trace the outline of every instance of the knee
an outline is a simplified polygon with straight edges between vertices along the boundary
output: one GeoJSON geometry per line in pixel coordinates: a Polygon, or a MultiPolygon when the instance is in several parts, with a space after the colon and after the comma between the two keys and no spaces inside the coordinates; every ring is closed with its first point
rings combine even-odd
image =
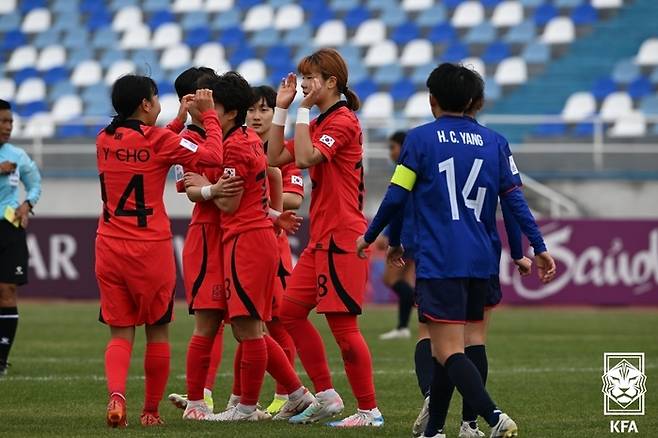
{"type": "Polygon", "coordinates": [[[283,299],[282,302],[281,308],[279,316],[279,320],[287,329],[292,326],[294,326],[295,322],[307,319],[309,310],[297,303],[283,299]]]}
{"type": "Polygon", "coordinates": [[[481,323],[475,323],[473,324],[467,324],[465,332],[464,343],[465,346],[482,345],[486,345],[486,326],[481,323]]]}
{"type": "Polygon", "coordinates": [[[234,337],[239,343],[247,340],[256,339],[263,337],[263,333],[261,325],[261,321],[252,318],[244,317],[234,318],[231,322],[232,329],[234,337]]]}
{"type": "Polygon", "coordinates": [[[17,286],[13,284],[4,283],[0,285],[0,307],[15,307],[17,303],[17,296],[16,294],[17,290],[17,286]]]}

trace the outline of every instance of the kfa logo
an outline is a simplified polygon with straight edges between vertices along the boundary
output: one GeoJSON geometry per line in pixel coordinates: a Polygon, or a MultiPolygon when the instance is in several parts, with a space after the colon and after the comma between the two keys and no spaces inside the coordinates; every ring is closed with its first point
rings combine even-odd
{"type": "MultiPolygon", "coordinates": [[[[636,416],[645,414],[645,396],[646,390],[645,357],[644,353],[604,353],[604,372],[602,378],[603,384],[602,391],[604,395],[604,415],[615,415],[636,416]]],[[[610,420],[610,433],[617,433],[638,432],[637,423],[633,420],[610,420]]]]}

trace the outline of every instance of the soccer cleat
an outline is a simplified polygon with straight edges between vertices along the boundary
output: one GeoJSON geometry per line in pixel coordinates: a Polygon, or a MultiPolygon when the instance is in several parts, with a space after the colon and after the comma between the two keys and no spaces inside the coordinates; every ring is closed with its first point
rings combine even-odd
{"type": "Polygon", "coordinates": [[[516,424],[507,414],[501,413],[499,417],[499,421],[493,428],[491,432],[490,438],[514,438],[518,436],[518,428],[516,424]]]}
{"type": "Polygon", "coordinates": [[[211,412],[213,412],[214,408],[214,403],[211,390],[207,388],[204,388],[204,401],[208,407],[211,412]]]}
{"type": "Polygon", "coordinates": [[[208,421],[212,421],[213,413],[208,407],[204,400],[199,400],[197,401],[188,401],[185,410],[183,414],[183,419],[185,420],[208,421]]]}
{"type": "Polygon", "coordinates": [[[168,399],[174,406],[180,409],[184,410],[187,406],[188,401],[187,396],[186,394],[182,394],[172,393],[173,394],[169,394],[168,399]]]}
{"type": "Polygon", "coordinates": [[[330,418],[341,413],[344,408],[344,405],[342,400],[336,391],[332,389],[320,392],[316,394],[315,399],[304,411],[290,418],[289,422],[293,424],[305,424],[317,422],[324,419],[330,418]]]}
{"type": "Polygon", "coordinates": [[[293,400],[291,399],[286,400],[283,406],[279,410],[279,412],[272,418],[275,420],[290,420],[290,418],[303,412],[313,403],[316,401],[315,397],[308,391],[306,389],[303,395],[293,400]]]}
{"type": "Polygon", "coordinates": [[[227,410],[231,409],[237,406],[240,401],[241,396],[233,394],[231,394],[226,406],[226,410],[227,410]]]}
{"type": "Polygon", "coordinates": [[[223,412],[212,416],[212,421],[226,422],[249,421],[262,421],[271,420],[272,416],[266,412],[256,409],[254,411],[247,413],[243,412],[236,406],[223,412]]]}
{"type": "Polygon", "coordinates": [[[485,435],[477,426],[473,429],[470,425],[470,422],[462,422],[459,433],[458,438],[478,438],[485,437],[485,435]]]}
{"type": "Polygon", "coordinates": [[[411,333],[410,329],[405,327],[406,328],[397,328],[385,333],[381,334],[379,337],[380,340],[407,339],[411,338],[411,333]]]}
{"type": "Polygon", "coordinates": [[[140,417],[141,425],[146,427],[153,426],[164,425],[164,422],[158,413],[143,412],[140,417]]]}
{"type": "Polygon", "coordinates": [[[415,438],[421,437],[423,434],[427,425],[429,418],[429,396],[427,396],[424,401],[421,409],[413,425],[412,429],[412,433],[415,438]]]}
{"type": "Polygon", "coordinates": [[[380,427],[384,425],[384,419],[378,408],[375,408],[371,410],[357,410],[357,413],[338,421],[327,423],[328,426],[333,427],[347,428],[356,427],[380,427]]]}
{"type": "Polygon", "coordinates": [[[419,437],[422,438],[444,438],[448,437],[444,434],[440,432],[437,433],[437,434],[430,437],[428,437],[423,434],[419,437]]]}
{"type": "Polygon", "coordinates": [[[274,398],[270,404],[265,411],[274,416],[279,413],[288,400],[288,395],[283,395],[275,394],[274,398]]]}
{"type": "Polygon", "coordinates": [[[110,399],[107,407],[106,420],[108,426],[114,428],[122,428],[127,426],[126,403],[125,397],[121,394],[117,393],[110,394],[110,399]]]}

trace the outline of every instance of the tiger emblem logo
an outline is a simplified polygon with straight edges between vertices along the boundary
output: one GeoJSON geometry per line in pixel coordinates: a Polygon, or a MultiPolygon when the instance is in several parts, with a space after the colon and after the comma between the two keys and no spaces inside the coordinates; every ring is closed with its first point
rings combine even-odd
{"type": "Polygon", "coordinates": [[[625,409],[642,397],[646,392],[646,377],[642,371],[625,359],[622,359],[618,364],[608,370],[602,377],[603,383],[603,387],[602,391],[609,400],[613,401],[623,409],[625,409]]]}

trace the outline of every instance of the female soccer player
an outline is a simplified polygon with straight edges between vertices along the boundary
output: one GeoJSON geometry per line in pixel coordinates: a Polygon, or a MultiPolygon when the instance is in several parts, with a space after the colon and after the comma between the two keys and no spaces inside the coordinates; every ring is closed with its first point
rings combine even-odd
{"type": "Polygon", "coordinates": [[[267,151],[270,165],[282,165],[294,160],[298,168],[308,168],[313,184],[310,211],[310,241],[295,267],[285,292],[281,318],[293,339],[301,360],[316,389],[316,402],[299,415],[290,419],[292,423],[314,422],[339,414],[343,409],[343,401],[334,389],[322,339],[307,317],[313,308],[324,315],[341,351],[347,376],[358,403],[358,413],[329,424],[336,427],[381,426],[384,420],[376,404],[370,351],[358,327],[357,316],[361,313],[368,272],[368,261],[356,256],[353,242],[366,227],[366,220],[362,212],[364,192],[362,156],[362,134],[360,124],[354,112],[361,106],[357,95],[347,87],[348,77],[347,66],[338,52],[332,49],[322,49],[301,60],[298,69],[302,76],[303,97],[297,116],[294,141],[284,144],[284,128],[287,110],[296,95],[297,78],[292,72],[282,82],[278,92],[272,130],[267,151]],[[322,114],[311,122],[309,116],[312,106],[317,106],[322,114]],[[340,99],[345,94],[346,101],[340,99]]]}
{"type": "Polygon", "coordinates": [[[112,427],[126,427],[126,382],[135,330],[135,326],[146,324],[145,383],[145,400],[141,421],[144,426],[163,424],[157,410],[169,376],[170,349],[168,341],[168,324],[172,319],[175,279],[175,268],[170,225],[162,198],[168,170],[173,164],[218,166],[222,163],[221,133],[210,90],[198,90],[193,102],[201,116],[208,137],[202,146],[181,138],[167,129],[154,126],[160,111],[157,86],[152,79],[142,76],[128,75],[116,80],[112,90],[112,103],[117,114],[112,121],[97,137],[97,160],[103,205],[95,242],[97,280],[99,285],[101,302],[100,320],[110,326],[111,338],[105,351],[105,369],[110,399],[107,410],[107,424],[112,427]]]}
{"type": "MultiPolygon", "coordinates": [[[[280,262],[278,274],[281,287],[276,287],[272,313],[272,320],[266,323],[269,334],[281,345],[293,368],[296,355],[294,342],[279,319],[279,312],[288,277],[292,271],[292,258],[290,246],[286,232],[279,232],[278,240],[280,255],[280,262]]],[[[276,91],[268,86],[252,87],[253,97],[253,102],[247,113],[246,124],[258,134],[267,150],[276,100],[276,91]]],[[[291,162],[281,166],[282,188],[282,210],[295,210],[300,207],[304,193],[303,180],[300,170],[291,162]]],[[[278,413],[287,400],[285,388],[278,382],[272,403],[265,410],[272,415],[278,413]]]]}

